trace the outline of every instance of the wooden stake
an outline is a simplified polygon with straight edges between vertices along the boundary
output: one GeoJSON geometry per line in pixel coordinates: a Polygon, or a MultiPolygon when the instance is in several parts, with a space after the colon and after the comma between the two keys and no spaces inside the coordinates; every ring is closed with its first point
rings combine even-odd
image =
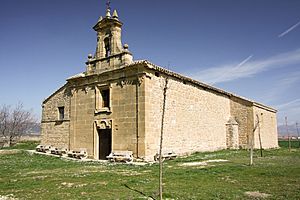
{"type": "Polygon", "coordinates": [[[260,130],[260,123],[258,114],[256,114],[258,126],[258,131],[260,146],[260,151],[261,157],[263,157],[262,144],[260,130]]]}
{"type": "Polygon", "coordinates": [[[250,149],[251,147],[250,152],[250,166],[254,165],[253,164],[253,138],[251,138],[251,144],[250,144],[251,146],[250,149]]]}
{"type": "Polygon", "coordinates": [[[250,166],[254,165],[253,164],[253,155],[254,141],[254,134],[259,124],[259,120],[257,121],[252,133],[252,137],[250,143],[250,149],[251,147],[250,152],[250,166]]]}
{"type": "Polygon", "coordinates": [[[296,127],[298,138],[297,137],[299,144],[299,149],[300,147],[300,137],[298,127],[298,122],[296,122],[296,127]]]}
{"type": "Polygon", "coordinates": [[[164,123],[165,110],[166,104],[166,95],[168,87],[168,77],[166,77],[165,82],[165,83],[163,91],[163,104],[162,113],[161,130],[160,141],[159,158],[159,192],[160,200],[164,199],[163,198],[163,167],[162,150],[163,141],[164,123]]]}
{"type": "Polygon", "coordinates": [[[286,128],[286,132],[288,135],[288,143],[289,153],[291,150],[291,146],[290,135],[288,130],[288,126],[287,117],[285,117],[286,128]]]}

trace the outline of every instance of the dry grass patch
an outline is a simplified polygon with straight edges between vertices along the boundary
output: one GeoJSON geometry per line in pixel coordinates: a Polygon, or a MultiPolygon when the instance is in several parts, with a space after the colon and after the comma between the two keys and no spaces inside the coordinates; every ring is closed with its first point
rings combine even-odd
{"type": "Polygon", "coordinates": [[[21,150],[16,149],[13,149],[9,150],[0,150],[0,155],[9,155],[16,154],[21,152],[21,150]]]}
{"type": "Polygon", "coordinates": [[[258,199],[262,199],[267,198],[271,196],[270,194],[262,193],[258,191],[247,191],[249,192],[245,192],[245,195],[251,198],[258,199]]]}
{"type": "Polygon", "coordinates": [[[0,195],[0,200],[18,200],[18,198],[14,198],[14,195],[12,194],[8,194],[10,195],[0,195]]]}
{"type": "MultiPolygon", "coordinates": [[[[185,166],[189,167],[198,166],[208,166],[210,162],[211,163],[226,162],[229,160],[220,159],[216,159],[214,160],[210,160],[195,162],[188,162],[180,164],[178,165],[180,166],[184,166],[185,168],[185,166]]],[[[215,165],[211,165],[209,166],[213,166],[215,165]]]]}

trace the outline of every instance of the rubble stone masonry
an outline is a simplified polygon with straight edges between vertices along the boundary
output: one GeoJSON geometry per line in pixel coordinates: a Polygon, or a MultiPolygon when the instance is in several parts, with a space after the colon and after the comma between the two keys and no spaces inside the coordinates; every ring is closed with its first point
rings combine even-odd
{"type": "Polygon", "coordinates": [[[46,145],[53,145],[57,147],[64,148],[68,148],[70,144],[69,143],[69,137],[70,115],[70,93],[66,85],[63,86],[49,97],[43,104],[43,108],[41,128],[41,144],[46,145]],[[65,114],[63,120],[59,120],[58,107],[64,107],[65,114]]]}

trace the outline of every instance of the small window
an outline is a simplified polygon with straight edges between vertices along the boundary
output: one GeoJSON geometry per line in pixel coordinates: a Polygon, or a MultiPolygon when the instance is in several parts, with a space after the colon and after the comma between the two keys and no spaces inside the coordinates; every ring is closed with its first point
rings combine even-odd
{"type": "Polygon", "coordinates": [[[110,37],[109,39],[108,37],[104,39],[105,51],[105,57],[107,57],[111,55],[111,43],[110,45],[111,41],[110,43],[110,37]]]}
{"type": "Polygon", "coordinates": [[[64,111],[64,107],[58,107],[59,116],[59,120],[64,120],[64,116],[65,118],[64,113],[65,115],[64,111]]]}
{"type": "Polygon", "coordinates": [[[101,89],[102,103],[102,107],[110,107],[110,96],[109,89],[103,89],[102,91],[101,89]]]}

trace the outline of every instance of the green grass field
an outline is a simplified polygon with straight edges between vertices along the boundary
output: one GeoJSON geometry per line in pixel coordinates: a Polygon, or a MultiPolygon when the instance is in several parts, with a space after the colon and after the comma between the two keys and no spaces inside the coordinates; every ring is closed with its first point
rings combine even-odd
{"type": "MultiPolygon", "coordinates": [[[[164,162],[164,198],[169,199],[282,199],[300,199],[300,148],[294,148],[290,153],[287,148],[272,150],[264,150],[264,155],[261,159],[258,151],[255,152],[254,165],[249,167],[249,152],[245,150],[225,150],[216,152],[198,153],[188,157],[164,162]],[[221,162],[215,162],[219,159],[228,160],[221,162]],[[257,192],[249,195],[246,192],[257,192]]],[[[23,150],[11,152],[7,151],[0,153],[0,198],[11,194],[14,198],[23,199],[142,199],[158,199],[158,164],[141,166],[122,164],[115,164],[92,162],[81,162],[66,160],[59,158],[41,155],[31,154],[23,150]]],[[[31,145],[24,145],[27,150],[31,145]]]]}
{"type": "MultiPolygon", "coordinates": [[[[294,148],[300,148],[300,141],[296,140],[292,140],[291,143],[291,147],[294,148]]],[[[288,141],[284,140],[285,141],[280,141],[278,142],[280,147],[283,147],[288,148],[288,141]]]]}
{"type": "MultiPolygon", "coordinates": [[[[6,147],[2,148],[3,150],[16,149],[28,150],[32,150],[36,148],[35,147],[41,142],[35,141],[23,141],[25,142],[20,142],[10,147],[6,147]]],[[[1,147],[0,149],[1,151],[1,147]]]]}

